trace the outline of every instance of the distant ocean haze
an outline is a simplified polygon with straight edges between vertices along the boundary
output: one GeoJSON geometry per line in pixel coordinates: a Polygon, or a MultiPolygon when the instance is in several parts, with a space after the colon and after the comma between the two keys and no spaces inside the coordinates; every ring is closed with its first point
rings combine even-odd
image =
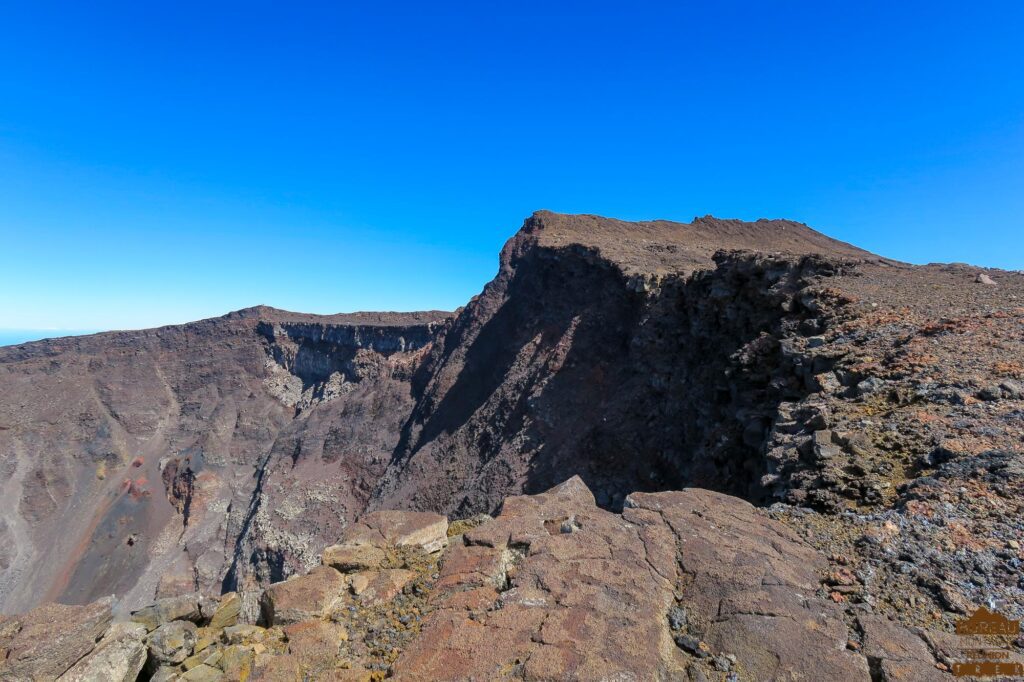
{"type": "Polygon", "coordinates": [[[0,346],[6,346],[44,339],[53,338],[82,335],[95,333],[99,330],[66,330],[62,329],[58,330],[52,329],[0,329],[0,346]]]}

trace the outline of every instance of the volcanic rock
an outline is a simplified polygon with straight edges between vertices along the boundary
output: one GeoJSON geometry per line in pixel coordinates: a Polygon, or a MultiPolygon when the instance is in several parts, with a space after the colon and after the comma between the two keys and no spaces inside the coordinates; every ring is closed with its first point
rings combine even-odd
{"type": "Polygon", "coordinates": [[[69,606],[58,604],[46,604],[16,618],[0,620],[0,680],[52,680],[58,678],[94,649],[112,620],[111,606],[114,600],[108,598],[83,606],[69,606]]]}
{"type": "Polygon", "coordinates": [[[135,682],[147,661],[147,647],[145,643],[147,631],[144,625],[133,623],[118,623],[111,626],[93,651],[73,666],[59,678],[60,682],[92,682],[100,680],[112,682],[135,682]]]}
{"type": "Polygon", "coordinates": [[[263,618],[268,625],[281,625],[327,616],[347,587],[347,582],[344,576],[333,568],[326,566],[318,566],[305,575],[296,577],[289,580],[271,585],[264,593],[261,602],[263,618]]]}
{"type": "Polygon", "coordinates": [[[212,615],[208,624],[208,627],[215,630],[224,628],[233,625],[237,622],[240,613],[241,605],[241,599],[236,593],[232,592],[222,596],[217,607],[212,615]]]}
{"type": "Polygon", "coordinates": [[[197,637],[195,624],[188,621],[179,620],[163,624],[151,633],[148,639],[148,645],[151,661],[156,665],[178,664],[183,662],[193,652],[197,637]]]}
{"type": "Polygon", "coordinates": [[[419,512],[378,511],[365,515],[355,524],[346,529],[342,537],[345,544],[379,546],[418,547],[427,552],[440,551],[447,543],[448,518],[438,514],[419,512]]]}
{"type": "Polygon", "coordinates": [[[160,599],[153,604],[131,613],[131,620],[145,626],[149,632],[164,624],[176,620],[188,620],[196,622],[202,617],[199,594],[191,594],[160,599]]]}

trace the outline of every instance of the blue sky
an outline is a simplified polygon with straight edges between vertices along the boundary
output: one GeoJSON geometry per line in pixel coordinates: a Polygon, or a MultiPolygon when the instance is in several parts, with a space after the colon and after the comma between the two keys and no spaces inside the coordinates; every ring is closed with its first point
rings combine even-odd
{"type": "Polygon", "coordinates": [[[497,251],[529,213],[540,208],[627,218],[788,217],[885,255],[913,262],[960,261],[1014,269],[1024,268],[1024,7],[1021,3],[621,2],[476,2],[469,3],[0,3],[0,329],[110,329],[182,322],[260,303],[318,313],[370,309],[451,309],[466,302],[496,271],[497,251]]]}

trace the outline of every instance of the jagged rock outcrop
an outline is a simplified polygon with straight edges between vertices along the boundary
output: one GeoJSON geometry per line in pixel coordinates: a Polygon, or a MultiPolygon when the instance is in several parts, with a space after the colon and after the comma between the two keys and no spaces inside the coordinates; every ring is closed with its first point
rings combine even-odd
{"type": "MultiPolygon", "coordinates": [[[[927,632],[930,652],[958,618],[982,603],[1021,618],[1022,507],[1024,275],[958,265],[917,267],[888,261],[789,221],[625,222],[539,212],[502,249],[497,278],[457,313],[376,314],[318,317],[260,308],[180,327],[45,341],[0,350],[0,542],[14,550],[0,555],[0,611],[18,613],[46,600],[85,603],[114,592],[126,611],[162,597],[233,592],[244,625],[260,619],[265,586],[314,569],[323,549],[373,514],[391,510],[443,513],[464,520],[497,510],[508,496],[539,493],[577,474],[595,494],[598,517],[641,526],[644,494],[699,486],[752,502],[814,549],[813,572],[824,571],[829,619],[818,634],[836,635],[841,619],[856,649],[880,620],[927,632]]],[[[423,584],[391,549],[348,542],[327,553],[323,570],[392,572],[351,579],[346,589],[367,608],[420,609],[426,602],[406,590],[423,584]]],[[[761,612],[729,611],[751,585],[723,592],[728,628],[700,622],[701,607],[686,607],[688,626],[669,637],[698,653],[776,632],[761,612]]],[[[902,654],[870,649],[870,673],[906,667],[917,644],[902,654]]],[[[495,557],[484,544],[448,548],[487,575],[495,557]]],[[[798,604],[779,602],[777,630],[799,639],[798,604]]],[[[334,630],[286,624],[311,650],[334,630]]],[[[380,654],[370,662],[388,668],[396,662],[380,654]]],[[[515,544],[501,562],[517,559],[515,544]]],[[[850,659],[842,650],[830,665],[850,659]]]]}

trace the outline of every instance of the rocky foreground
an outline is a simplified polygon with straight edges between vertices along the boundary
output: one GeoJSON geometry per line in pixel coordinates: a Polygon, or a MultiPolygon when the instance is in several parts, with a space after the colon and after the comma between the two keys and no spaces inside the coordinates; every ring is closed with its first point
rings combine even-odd
{"type": "Polygon", "coordinates": [[[255,601],[233,593],[217,596],[193,594],[162,599],[113,623],[110,598],[82,606],[45,605],[19,617],[0,619],[0,680],[202,680],[544,680],[944,680],[964,641],[940,629],[905,627],[866,608],[850,610],[834,598],[836,578],[828,559],[771,516],[736,498],[699,489],[630,495],[620,515],[601,509],[579,477],[542,494],[507,498],[496,518],[481,517],[453,523],[432,513],[373,511],[346,529],[339,544],[324,549],[321,567],[268,587],[255,601]]]}

